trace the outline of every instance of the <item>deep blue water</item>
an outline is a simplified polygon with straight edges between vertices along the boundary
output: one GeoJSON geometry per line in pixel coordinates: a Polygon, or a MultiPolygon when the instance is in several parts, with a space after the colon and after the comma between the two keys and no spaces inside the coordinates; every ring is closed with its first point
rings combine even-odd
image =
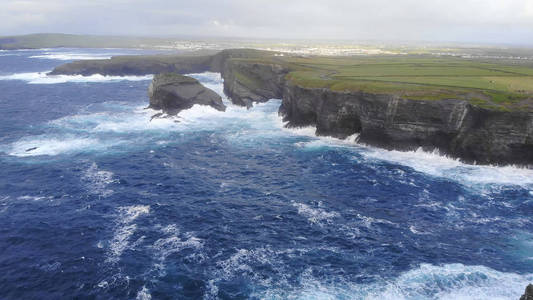
{"type": "MultiPolygon", "coordinates": [[[[151,77],[47,76],[43,72],[72,59],[143,53],[150,51],[111,49],[47,49],[36,51],[0,51],[0,299],[58,299],[62,298],[133,299],[518,299],[527,283],[533,280],[533,170],[471,166],[430,153],[385,151],[333,139],[314,137],[312,128],[285,130],[277,112],[280,100],[272,100],[248,110],[230,105],[224,114],[202,106],[181,113],[180,118],[149,120],[154,112],[143,109],[148,103],[147,90],[151,77]]],[[[192,75],[220,93],[223,85],[217,73],[192,75]]]]}

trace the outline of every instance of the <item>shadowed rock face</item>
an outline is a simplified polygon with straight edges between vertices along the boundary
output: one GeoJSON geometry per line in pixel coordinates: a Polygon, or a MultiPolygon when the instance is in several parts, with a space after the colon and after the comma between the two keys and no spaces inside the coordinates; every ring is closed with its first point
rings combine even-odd
{"type": "Polygon", "coordinates": [[[164,73],[155,76],[149,88],[148,94],[150,99],[149,107],[155,109],[159,109],[168,114],[176,114],[183,110],[191,108],[194,104],[207,105],[224,112],[226,108],[222,101],[221,97],[215,92],[205,87],[194,78],[173,73],[164,73]]]}
{"type": "Polygon", "coordinates": [[[521,296],[520,300],[533,300],[533,284],[529,284],[526,288],[524,295],[521,296]]]}
{"type": "Polygon", "coordinates": [[[406,150],[415,150],[420,147],[426,150],[438,149],[442,153],[457,157],[467,162],[474,162],[482,164],[510,164],[533,165],[533,114],[525,112],[514,112],[492,111],[473,106],[461,100],[426,101],[402,99],[394,95],[384,94],[372,94],[360,92],[337,92],[326,89],[309,89],[286,83],[280,112],[289,126],[307,126],[312,125],[317,127],[317,134],[344,138],[353,134],[359,134],[359,142],[387,149],[406,150]]]}
{"type": "Polygon", "coordinates": [[[250,107],[253,102],[265,102],[271,99],[278,99],[282,97],[285,76],[290,70],[280,65],[272,63],[245,62],[228,60],[224,65],[221,71],[222,76],[224,79],[224,91],[230,98],[234,104],[250,107]]]}

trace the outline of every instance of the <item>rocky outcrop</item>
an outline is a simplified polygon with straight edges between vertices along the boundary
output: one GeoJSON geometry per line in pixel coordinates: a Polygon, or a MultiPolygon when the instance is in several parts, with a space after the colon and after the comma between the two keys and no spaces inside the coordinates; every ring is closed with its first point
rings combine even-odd
{"type": "Polygon", "coordinates": [[[280,112],[289,126],[305,126],[312,125],[317,127],[317,134],[343,138],[357,133],[359,142],[388,149],[405,150],[414,150],[421,148],[428,150],[438,150],[442,153],[460,158],[467,162],[483,164],[510,164],[533,165],[533,114],[525,112],[513,112],[493,111],[473,106],[464,101],[451,99],[447,100],[429,101],[402,99],[394,95],[386,94],[373,94],[361,92],[339,92],[326,89],[314,89],[304,88],[288,83],[285,87],[280,112]]]}
{"type": "Polygon", "coordinates": [[[183,74],[205,72],[211,70],[212,55],[194,55],[190,56],[178,55],[148,55],[144,56],[117,56],[110,59],[92,60],[85,60],[77,61],[61,65],[52,70],[49,75],[82,75],[87,76],[96,74],[117,76],[157,74],[167,72],[171,72],[183,74]]]}
{"type": "Polygon", "coordinates": [[[194,104],[204,105],[208,105],[220,111],[225,111],[225,107],[220,96],[215,92],[205,87],[194,78],[173,73],[164,73],[155,76],[149,88],[148,94],[150,99],[149,107],[155,109],[159,109],[168,114],[176,114],[183,110],[191,108],[194,104]]]}
{"type": "Polygon", "coordinates": [[[529,284],[526,288],[525,293],[521,296],[520,300],[533,300],[533,284],[529,284]]]}

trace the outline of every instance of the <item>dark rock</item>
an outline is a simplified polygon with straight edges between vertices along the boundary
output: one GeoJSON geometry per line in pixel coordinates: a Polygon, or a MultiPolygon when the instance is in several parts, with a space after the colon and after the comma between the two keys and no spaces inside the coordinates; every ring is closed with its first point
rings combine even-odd
{"type": "Polygon", "coordinates": [[[203,86],[200,82],[193,78],[173,73],[163,73],[155,76],[149,88],[150,108],[163,110],[164,113],[171,114],[176,114],[183,110],[191,108],[194,104],[208,105],[220,111],[225,111],[225,107],[220,96],[215,92],[203,86]]]}
{"type": "Polygon", "coordinates": [[[150,120],[151,122],[154,118],[158,118],[164,115],[164,113],[160,112],[162,113],[157,113],[151,116],[150,120]]]}
{"type": "Polygon", "coordinates": [[[526,288],[525,293],[521,296],[520,300],[533,300],[533,284],[529,284],[526,288]]]}
{"type": "Polygon", "coordinates": [[[359,133],[359,142],[387,149],[393,149],[406,151],[420,148],[430,151],[435,149],[445,154],[460,158],[466,162],[484,164],[510,164],[533,165],[533,114],[526,112],[513,112],[493,111],[473,106],[465,101],[452,99],[435,101],[410,100],[387,94],[373,94],[361,92],[340,92],[327,89],[316,89],[304,88],[291,84],[286,84],[280,111],[289,126],[305,126],[312,125],[317,127],[317,134],[342,138],[359,133]]]}

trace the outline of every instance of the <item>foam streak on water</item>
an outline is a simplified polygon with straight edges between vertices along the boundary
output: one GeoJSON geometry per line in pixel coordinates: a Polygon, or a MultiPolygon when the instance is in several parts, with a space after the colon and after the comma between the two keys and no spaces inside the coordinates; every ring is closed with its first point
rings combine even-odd
{"type": "Polygon", "coordinates": [[[106,261],[111,263],[115,263],[119,261],[120,257],[125,250],[129,248],[130,242],[130,237],[134,234],[137,229],[137,224],[133,223],[136,219],[144,215],[149,214],[150,210],[150,206],[144,205],[137,205],[135,206],[119,207],[116,223],[117,224],[111,242],[110,240],[108,257],[106,261]]]}

